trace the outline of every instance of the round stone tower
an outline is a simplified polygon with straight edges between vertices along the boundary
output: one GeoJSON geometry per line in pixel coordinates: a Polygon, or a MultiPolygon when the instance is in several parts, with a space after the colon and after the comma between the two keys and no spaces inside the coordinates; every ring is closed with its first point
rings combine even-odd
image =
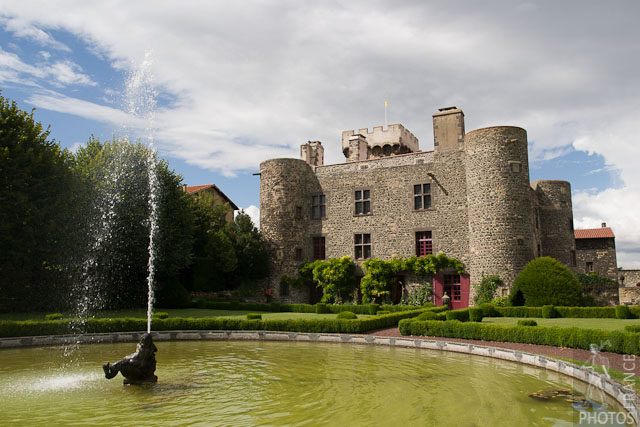
{"type": "Polygon", "coordinates": [[[575,242],[571,194],[571,186],[569,182],[561,180],[539,180],[531,184],[535,191],[539,218],[539,232],[541,243],[541,255],[552,257],[573,269],[575,265],[575,242]]]}
{"type": "Polygon", "coordinates": [[[468,267],[472,283],[479,283],[483,274],[498,274],[507,286],[511,286],[515,277],[533,257],[533,234],[531,193],[528,164],[527,135],[523,128],[502,126],[479,129],[468,133],[464,137],[465,161],[468,206],[470,261],[468,267]]]}
{"type": "Polygon", "coordinates": [[[288,289],[288,295],[281,295],[280,279],[283,274],[293,278],[297,277],[297,269],[304,259],[310,259],[311,241],[309,241],[309,230],[311,203],[311,197],[314,190],[316,181],[314,172],[309,164],[303,160],[290,158],[269,159],[260,164],[260,224],[261,232],[268,243],[272,261],[267,286],[272,290],[274,299],[279,301],[304,300],[307,295],[297,295],[302,290],[294,289],[288,289]]]}

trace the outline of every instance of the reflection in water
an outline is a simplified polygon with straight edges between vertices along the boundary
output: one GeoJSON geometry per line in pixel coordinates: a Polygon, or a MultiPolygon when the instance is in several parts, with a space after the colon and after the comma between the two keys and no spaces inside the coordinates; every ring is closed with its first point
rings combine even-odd
{"type": "MultiPolygon", "coordinates": [[[[131,344],[82,346],[78,364],[59,372],[60,352],[38,349],[0,350],[0,398],[4,420],[19,424],[74,423],[105,425],[201,424],[212,425],[409,425],[570,425],[578,420],[579,411],[564,399],[531,399],[529,394],[538,390],[570,390],[573,395],[584,395],[586,385],[555,373],[492,359],[424,350],[336,344],[257,342],[159,342],[157,357],[159,383],[142,386],[127,386],[102,378],[101,361],[116,358],[131,344]]],[[[618,411],[618,406],[607,400],[607,410],[618,411]]]]}

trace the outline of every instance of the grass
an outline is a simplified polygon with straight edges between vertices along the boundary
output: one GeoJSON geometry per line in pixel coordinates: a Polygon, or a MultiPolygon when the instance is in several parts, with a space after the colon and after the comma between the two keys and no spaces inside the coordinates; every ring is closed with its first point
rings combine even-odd
{"type": "MultiPolygon", "coordinates": [[[[575,327],[587,329],[622,330],[628,325],[640,325],[640,319],[623,319],[601,318],[527,318],[527,320],[535,320],[539,326],[552,327],[575,327]]],[[[517,326],[517,321],[521,318],[507,317],[485,317],[482,323],[509,326],[517,326]]]]}
{"type": "MultiPolygon", "coordinates": [[[[189,308],[187,309],[158,309],[157,312],[167,312],[171,318],[179,317],[190,318],[213,317],[238,318],[246,318],[246,314],[251,313],[261,313],[263,319],[316,319],[320,318],[333,319],[338,315],[334,313],[323,314],[307,313],[285,312],[270,312],[233,310],[221,310],[189,308]]],[[[142,318],[147,318],[146,309],[125,309],[121,310],[106,310],[94,313],[92,317],[101,318],[121,318],[125,317],[142,318]]],[[[0,313],[0,320],[44,320],[46,312],[30,312],[28,313],[0,313]]],[[[369,315],[360,315],[359,313],[358,318],[372,317],[369,315]]]]}

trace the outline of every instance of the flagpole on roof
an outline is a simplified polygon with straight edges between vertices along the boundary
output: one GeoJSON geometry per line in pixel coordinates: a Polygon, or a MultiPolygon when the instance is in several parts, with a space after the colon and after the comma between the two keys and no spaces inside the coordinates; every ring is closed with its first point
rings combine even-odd
{"type": "Polygon", "coordinates": [[[387,116],[388,103],[388,99],[385,99],[385,115],[384,124],[385,129],[388,129],[387,116]]]}

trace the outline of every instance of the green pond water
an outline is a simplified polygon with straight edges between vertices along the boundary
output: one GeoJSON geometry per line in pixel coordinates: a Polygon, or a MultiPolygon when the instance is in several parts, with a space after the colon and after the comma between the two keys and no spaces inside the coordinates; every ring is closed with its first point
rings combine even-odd
{"type": "MultiPolygon", "coordinates": [[[[113,362],[134,351],[136,343],[83,346],[69,358],[60,347],[0,350],[0,418],[3,425],[212,425],[236,426],[261,425],[411,426],[415,425],[460,426],[570,426],[578,422],[579,412],[564,397],[541,401],[527,395],[540,390],[569,389],[578,394],[590,393],[586,384],[552,372],[492,359],[443,352],[401,348],[317,343],[184,341],[180,342],[157,342],[158,384],[145,386],[123,386],[121,376],[106,381],[100,366],[107,361],[113,362]]],[[[619,411],[620,407],[608,398],[604,411],[619,411]]]]}

